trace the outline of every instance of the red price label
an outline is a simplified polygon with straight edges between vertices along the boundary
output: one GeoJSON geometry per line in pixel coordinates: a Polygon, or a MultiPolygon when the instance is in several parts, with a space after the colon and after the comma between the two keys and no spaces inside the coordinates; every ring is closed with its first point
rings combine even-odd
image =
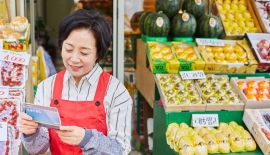
{"type": "Polygon", "coordinates": [[[30,58],[30,54],[28,54],[25,52],[14,52],[5,50],[1,50],[3,51],[0,51],[0,60],[2,60],[15,63],[24,65],[28,65],[29,63],[30,58]]]}
{"type": "Polygon", "coordinates": [[[0,98],[8,98],[9,96],[9,87],[1,86],[0,89],[0,98]]]}

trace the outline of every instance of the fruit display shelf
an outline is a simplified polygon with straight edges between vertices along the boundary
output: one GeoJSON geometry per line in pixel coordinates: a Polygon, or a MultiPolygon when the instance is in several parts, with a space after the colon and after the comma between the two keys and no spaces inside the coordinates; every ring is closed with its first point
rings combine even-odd
{"type": "MultiPolygon", "coordinates": [[[[153,154],[158,155],[175,155],[179,154],[177,153],[172,149],[170,147],[167,143],[165,134],[168,124],[175,122],[181,124],[179,123],[184,122],[190,125],[191,119],[192,114],[218,114],[220,123],[221,122],[225,122],[227,123],[231,121],[235,121],[236,122],[240,125],[246,128],[246,127],[242,120],[244,111],[225,111],[193,112],[173,112],[167,113],[165,112],[163,107],[159,106],[156,101],[154,107],[154,132],[155,134],[153,135],[154,141],[153,150],[153,154]]],[[[257,145],[257,149],[253,152],[233,153],[229,153],[228,155],[263,155],[263,154],[259,147],[257,145]]]]}

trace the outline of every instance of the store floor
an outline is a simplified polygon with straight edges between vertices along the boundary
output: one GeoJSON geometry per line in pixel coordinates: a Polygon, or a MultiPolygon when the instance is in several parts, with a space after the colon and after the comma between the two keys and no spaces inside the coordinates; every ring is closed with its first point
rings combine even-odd
{"type": "MultiPolygon", "coordinates": [[[[63,61],[62,60],[60,51],[58,49],[57,54],[57,56],[55,62],[55,67],[57,71],[58,72],[66,68],[64,66],[63,64],[63,61]]],[[[131,155],[143,155],[143,154],[137,151],[133,151],[133,150],[128,154],[131,155]]]]}

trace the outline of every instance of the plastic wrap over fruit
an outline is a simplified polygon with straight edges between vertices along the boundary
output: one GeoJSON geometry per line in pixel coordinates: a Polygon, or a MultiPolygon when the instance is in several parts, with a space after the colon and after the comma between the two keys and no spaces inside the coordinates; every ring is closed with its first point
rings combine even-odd
{"type": "Polygon", "coordinates": [[[218,152],[219,148],[219,146],[218,146],[214,135],[209,133],[205,133],[207,134],[204,134],[203,138],[207,146],[208,153],[210,154],[214,154],[218,152]]]}
{"type": "Polygon", "coordinates": [[[170,133],[171,133],[173,128],[179,128],[179,125],[176,123],[172,123],[168,125],[165,135],[166,135],[167,144],[169,145],[170,143],[170,133]]]}
{"type": "Polygon", "coordinates": [[[243,152],[245,149],[245,142],[241,135],[239,131],[233,131],[230,135],[229,140],[231,147],[231,151],[234,152],[243,152]]]}
{"type": "Polygon", "coordinates": [[[228,136],[227,138],[224,134],[220,133],[217,133],[216,136],[216,140],[218,144],[219,148],[219,152],[222,153],[229,153],[230,151],[230,145],[228,141],[228,136]]]}
{"type": "Polygon", "coordinates": [[[194,147],[193,147],[195,155],[206,155],[208,154],[207,149],[207,147],[203,139],[198,135],[193,135],[191,138],[191,140],[193,144],[194,147]]]}
{"type": "Polygon", "coordinates": [[[241,133],[243,140],[244,138],[245,144],[245,150],[248,151],[252,151],[256,150],[256,143],[253,138],[252,138],[250,134],[247,130],[243,130],[241,133]]]}
{"type": "Polygon", "coordinates": [[[179,146],[178,148],[180,140],[183,136],[187,136],[185,131],[183,130],[185,129],[179,129],[176,133],[174,139],[174,150],[177,152],[179,152],[179,146]]]}
{"type": "Polygon", "coordinates": [[[185,136],[180,139],[178,147],[179,147],[179,155],[194,155],[193,143],[191,141],[189,137],[185,136]]]}

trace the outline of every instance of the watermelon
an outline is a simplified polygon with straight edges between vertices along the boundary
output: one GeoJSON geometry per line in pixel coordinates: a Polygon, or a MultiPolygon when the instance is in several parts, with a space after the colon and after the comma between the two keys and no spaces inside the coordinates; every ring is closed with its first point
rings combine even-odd
{"type": "Polygon", "coordinates": [[[174,16],[171,22],[171,34],[175,37],[192,37],[196,31],[197,23],[195,18],[192,14],[184,12],[183,12],[180,10],[178,14],[174,16]]]}
{"type": "Polygon", "coordinates": [[[161,11],[157,12],[154,12],[148,15],[146,19],[145,18],[144,28],[146,35],[152,37],[167,37],[170,30],[170,21],[168,17],[161,11]]]}
{"type": "Polygon", "coordinates": [[[168,16],[168,18],[172,19],[178,12],[180,8],[180,0],[156,0],[155,7],[155,8],[157,12],[160,11],[164,11],[162,12],[168,16]]]}
{"type": "Polygon", "coordinates": [[[183,4],[182,9],[191,14],[198,20],[199,18],[203,16],[206,10],[206,5],[205,0],[184,0],[183,4]]]}
{"type": "Polygon", "coordinates": [[[139,27],[142,34],[145,34],[144,25],[145,20],[147,16],[151,13],[153,12],[151,11],[146,11],[148,12],[144,12],[140,17],[139,22],[139,27]]]}
{"type": "Polygon", "coordinates": [[[198,37],[207,38],[217,38],[219,36],[223,29],[221,22],[221,21],[218,17],[211,14],[202,16],[198,22],[197,26],[196,35],[198,35],[198,37]]]}

